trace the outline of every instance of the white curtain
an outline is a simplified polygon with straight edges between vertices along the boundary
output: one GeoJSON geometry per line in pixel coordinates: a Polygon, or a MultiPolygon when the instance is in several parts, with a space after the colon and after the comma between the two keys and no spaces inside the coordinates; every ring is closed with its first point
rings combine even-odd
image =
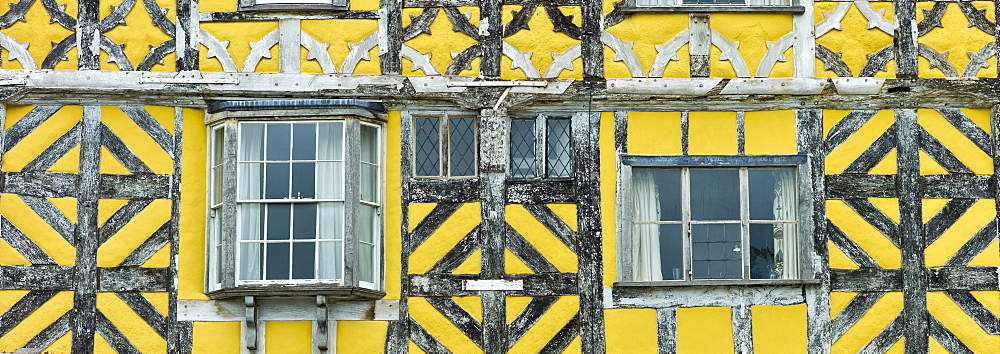
{"type": "MultiPolygon", "coordinates": [[[[633,249],[635,255],[632,267],[634,281],[644,281],[663,280],[660,257],[659,224],[634,224],[632,237],[633,249]]],[[[637,221],[656,221],[660,219],[660,209],[658,192],[653,172],[648,170],[634,169],[633,180],[633,218],[637,221]]]]}
{"type": "MultiPolygon", "coordinates": [[[[344,218],[344,202],[322,202],[317,204],[319,209],[318,228],[318,241],[317,273],[318,279],[342,279],[342,265],[344,218]]],[[[343,199],[343,193],[343,122],[331,122],[329,123],[320,123],[318,141],[318,160],[340,160],[333,162],[317,162],[316,188],[318,199],[343,199]]]]}
{"type": "MultiPolygon", "coordinates": [[[[797,263],[791,260],[797,259],[797,249],[795,241],[797,232],[797,224],[774,224],[774,231],[775,269],[773,277],[777,279],[788,279],[796,276],[797,270],[792,268],[797,263]],[[780,230],[782,237],[777,237],[780,230]]],[[[794,169],[782,169],[773,171],[775,183],[775,197],[773,213],[777,220],[797,220],[797,205],[795,175],[794,169]]]]}
{"type": "MultiPolygon", "coordinates": [[[[238,181],[238,195],[240,199],[261,199],[262,163],[240,163],[238,181]]],[[[240,240],[261,240],[261,212],[262,203],[239,203],[240,240]]],[[[261,280],[261,254],[259,244],[255,243],[240,243],[240,249],[239,280],[261,280]]],[[[240,156],[244,157],[253,156],[262,156],[263,142],[263,134],[255,133],[253,134],[243,134],[240,138],[240,156]]],[[[245,125],[245,129],[251,132],[250,125],[245,125]]]]}

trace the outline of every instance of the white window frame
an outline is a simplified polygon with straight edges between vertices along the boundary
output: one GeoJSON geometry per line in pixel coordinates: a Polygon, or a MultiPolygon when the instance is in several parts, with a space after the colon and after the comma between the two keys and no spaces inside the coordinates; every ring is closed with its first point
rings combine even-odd
{"type": "MultiPolygon", "coordinates": [[[[799,282],[812,278],[814,271],[811,257],[815,254],[812,240],[814,227],[812,217],[812,185],[808,159],[807,155],[762,155],[758,156],[738,155],[638,155],[620,154],[621,166],[618,171],[617,220],[617,276],[617,282],[629,284],[662,285],[697,285],[710,284],[714,285],[765,284],[799,282]],[[692,168],[738,168],[740,172],[740,205],[741,249],[748,250],[749,234],[748,225],[759,220],[749,220],[747,195],[748,171],[753,168],[791,167],[796,169],[797,191],[797,234],[794,241],[797,248],[796,257],[786,260],[786,266],[795,270],[787,279],[750,279],[748,252],[742,252],[742,277],[738,279],[693,279],[691,272],[692,257],[690,225],[707,223],[707,221],[691,222],[690,213],[689,178],[685,178],[692,168]],[[682,280],[666,280],[644,281],[635,280],[632,273],[632,264],[636,256],[632,238],[634,219],[632,185],[634,168],[682,168],[682,207],[684,211],[681,221],[642,222],[642,224],[682,224],[684,268],[682,280]]],[[[774,221],[759,222],[773,224],[774,221]]]]}
{"type": "MultiPolygon", "coordinates": [[[[223,298],[235,296],[297,293],[308,294],[344,294],[348,297],[360,292],[365,297],[380,297],[384,282],[383,255],[385,232],[384,204],[385,186],[385,124],[383,117],[364,117],[353,115],[325,115],[318,110],[291,117],[272,116],[278,111],[262,111],[258,115],[251,112],[236,112],[230,116],[225,112],[210,116],[209,161],[208,215],[206,283],[206,292],[210,297],[223,298]],[[237,182],[239,178],[239,135],[245,123],[273,123],[284,124],[342,122],[344,135],[340,184],[343,190],[340,199],[308,199],[308,202],[334,201],[343,203],[343,232],[339,241],[342,246],[340,271],[341,279],[239,280],[240,258],[239,246],[240,242],[239,228],[241,215],[238,210],[238,203],[259,202],[262,206],[271,202],[293,204],[288,200],[238,200],[237,182]],[[372,221],[373,243],[361,241],[358,233],[361,204],[375,207],[375,216],[372,221]],[[371,163],[361,161],[361,127],[375,128],[376,160],[371,163]],[[361,164],[376,166],[374,195],[371,201],[361,200],[361,164]],[[362,242],[372,247],[371,281],[360,280],[360,246],[362,242]],[[223,183],[215,183],[219,169],[214,157],[219,131],[223,137],[223,183]],[[217,195],[223,196],[221,202],[213,199],[217,195]],[[354,248],[348,253],[348,247],[354,248]]],[[[336,241],[315,241],[317,255],[319,243],[336,241]]],[[[293,236],[287,243],[295,243],[293,236]]]]}

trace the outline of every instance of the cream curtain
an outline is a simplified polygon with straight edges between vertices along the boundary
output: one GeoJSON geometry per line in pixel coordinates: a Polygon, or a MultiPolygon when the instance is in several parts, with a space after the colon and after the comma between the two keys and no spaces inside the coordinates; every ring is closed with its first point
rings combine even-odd
{"type": "MultiPolygon", "coordinates": [[[[786,279],[794,277],[797,270],[793,269],[795,262],[786,261],[797,259],[798,250],[795,242],[797,231],[797,224],[774,224],[775,271],[772,277],[778,279],[786,279]],[[779,231],[783,237],[778,239],[779,231]]],[[[795,173],[794,169],[780,169],[773,172],[775,183],[773,211],[776,220],[797,220],[796,190],[795,173]]]]}
{"type": "MultiPolygon", "coordinates": [[[[238,192],[239,199],[261,199],[262,164],[258,163],[239,163],[238,192]]],[[[240,240],[261,240],[263,235],[261,235],[261,203],[239,203],[240,240]]],[[[240,243],[239,280],[261,280],[261,251],[258,243],[240,243]]],[[[240,138],[240,156],[244,157],[251,156],[262,156],[263,142],[263,134],[243,134],[240,138]]],[[[249,124],[244,128],[250,128],[249,124]]]]}
{"type": "MultiPolygon", "coordinates": [[[[633,249],[635,255],[632,267],[634,281],[646,281],[663,280],[661,268],[659,233],[659,224],[634,224],[632,237],[633,249]]],[[[656,221],[660,219],[659,195],[655,181],[653,171],[639,169],[635,169],[633,176],[633,218],[637,221],[656,221]]]]}

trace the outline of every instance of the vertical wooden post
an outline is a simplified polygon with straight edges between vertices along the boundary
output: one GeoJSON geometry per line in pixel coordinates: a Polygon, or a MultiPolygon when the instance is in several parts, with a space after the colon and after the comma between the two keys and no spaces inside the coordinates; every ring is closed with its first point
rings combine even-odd
{"type": "MultiPolygon", "coordinates": [[[[483,187],[481,191],[481,212],[482,220],[480,225],[481,269],[481,277],[485,279],[501,279],[504,275],[504,254],[506,247],[507,224],[505,220],[505,174],[508,156],[507,149],[507,111],[502,108],[497,110],[489,109],[481,110],[479,126],[480,146],[480,176],[483,187]]],[[[509,347],[507,334],[505,296],[505,291],[482,291],[481,296],[483,315],[483,349],[486,354],[506,353],[509,347]]]]}
{"type": "Polygon", "coordinates": [[[580,309],[579,315],[580,323],[581,349],[585,353],[605,353],[605,340],[603,298],[603,268],[602,233],[600,200],[600,157],[599,150],[600,112],[581,112],[573,115],[572,122],[573,149],[577,204],[578,233],[577,244],[579,297],[580,309]]]}
{"type": "Polygon", "coordinates": [[[402,42],[402,0],[381,0],[379,12],[379,29],[380,33],[379,48],[379,58],[382,74],[386,75],[399,74],[402,72],[402,67],[400,53],[402,42]]]}
{"type": "Polygon", "coordinates": [[[199,37],[200,28],[199,21],[199,0],[176,0],[176,7],[177,19],[178,25],[175,30],[176,48],[176,71],[195,71],[199,70],[199,52],[200,48],[199,37]]]}
{"type": "Polygon", "coordinates": [[[480,16],[479,33],[480,47],[482,51],[482,55],[480,63],[480,77],[495,79],[500,77],[501,71],[502,45],[503,26],[502,19],[502,0],[484,0],[480,2],[480,16]]]}
{"type": "Polygon", "coordinates": [[[689,24],[690,40],[689,44],[690,66],[690,73],[691,77],[708,77],[710,74],[710,49],[711,39],[710,18],[708,13],[691,13],[689,16],[689,24]]]}
{"type": "Polygon", "coordinates": [[[922,353],[928,351],[928,318],[926,292],[927,284],[924,249],[925,241],[921,205],[920,166],[919,162],[920,136],[916,109],[896,109],[895,114],[897,130],[897,174],[896,187],[898,191],[900,216],[899,233],[901,256],[902,287],[904,304],[903,313],[904,323],[905,351],[909,353],[922,353]]]}
{"type": "Polygon", "coordinates": [[[604,72],[604,55],[603,51],[604,47],[601,37],[604,30],[603,21],[602,1],[598,0],[582,0],[581,8],[582,16],[581,55],[583,66],[583,75],[584,79],[592,79],[603,78],[604,72]]]}
{"type": "Polygon", "coordinates": [[[804,7],[804,12],[793,15],[793,56],[794,77],[807,78],[811,78],[816,76],[815,25],[813,2],[807,0],[799,1],[799,5],[804,7]]]}
{"type": "Polygon", "coordinates": [[[100,64],[99,55],[100,49],[99,16],[99,0],[81,0],[78,2],[77,25],[76,33],[78,57],[78,66],[79,70],[96,70],[100,69],[100,64]]]}
{"type": "Polygon", "coordinates": [[[80,132],[79,180],[77,196],[77,221],[74,233],[76,250],[76,288],[74,294],[74,315],[72,330],[72,351],[78,353],[93,352],[97,312],[96,300],[98,280],[97,268],[98,230],[98,189],[100,177],[101,131],[101,106],[84,106],[80,132]]]}
{"type": "Polygon", "coordinates": [[[409,255],[412,249],[409,215],[410,181],[412,177],[412,124],[413,120],[409,112],[405,111],[400,113],[400,184],[401,206],[400,225],[401,245],[400,282],[399,315],[398,320],[390,322],[386,339],[386,353],[408,353],[410,336],[409,329],[408,298],[410,291],[408,271],[409,255]]]}
{"type": "Polygon", "coordinates": [[[677,327],[676,308],[658,308],[657,313],[658,343],[658,354],[673,354],[677,352],[677,327]]]}
{"type": "Polygon", "coordinates": [[[894,0],[895,19],[897,24],[894,35],[896,74],[896,78],[916,78],[918,75],[917,23],[916,22],[916,0],[894,0]]]}
{"type": "Polygon", "coordinates": [[[802,272],[811,268],[814,274],[799,274],[805,278],[818,278],[822,281],[819,286],[806,288],[807,319],[807,348],[810,353],[824,354],[829,353],[832,342],[830,328],[830,308],[829,295],[830,291],[829,256],[827,246],[827,236],[825,232],[826,217],[825,212],[825,172],[824,167],[826,153],[823,134],[823,111],[818,109],[796,110],[797,152],[809,155],[809,168],[812,185],[812,198],[808,202],[812,203],[812,248],[815,253],[803,252],[801,259],[806,266],[806,260],[811,261],[818,258],[819,262],[811,267],[802,266],[802,272]]]}
{"type": "Polygon", "coordinates": [[[301,45],[300,30],[300,19],[283,19],[279,21],[279,60],[280,72],[285,73],[300,73],[300,49],[301,45]]]}
{"type": "MultiPolygon", "coordinates": [[[[181,179],[183,111],[183,107],[174,107],[174,132],[172,144],[173,168],[171,184],[171,214],[169,235],[170,239],[170,261],[169,268],[171,277],[168,292],[168,351],[172,353],[183,352],[186,347],[188,352],[191,343],[182,338],[181,324],[177,322],[177,296],[179,280],[178,275],[179,271],[177,260],[179,252],[179,221],[181,205],[180,187],[181,179]]],[[[190,327],[190,323],[186,326],[190,327]]]]}

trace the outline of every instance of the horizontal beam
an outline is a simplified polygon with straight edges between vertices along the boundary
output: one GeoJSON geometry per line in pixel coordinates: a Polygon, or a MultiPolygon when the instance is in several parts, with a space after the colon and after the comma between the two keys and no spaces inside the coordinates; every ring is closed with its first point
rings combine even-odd
{"type": "Polygon", "coordinates": [[[529,181],[508,180],[506,183],[507,190],[506,197],[506,203],[511,204],[537,204],[560,203],[576,203],[576,185],[574,180],[568,179],[566,180],[551,180],[529,181]]]}
{"type": "MultiPolygon", "coordinates": [[[[0,290],[59,290],[70,291],[75,290],[75,282],[76,270],[75,266],[27,265],[0,265],[0,290]]],[[[97,291],[104,292],[119,292],[128,291],[151,292],[160,292],[167,291],[170,278],[168,268],[164,267],[97,267],[99,286],[97,291]]]]}
{"type": "MultiPolygon", "coordinates": [[[[986,199],[993,198],[993,175],[946,174],[922,175],[919,178],[923,198],[953,198],[986,199]]],[[[897,196],[895,175],[890,174],[840,174],[825,176],[827,199],[833,199],[893,198],[897,196]]]]}
{"type": "MultiPolygon", "coordinates": [[[[177,313],[178,321],[240,321],[245,319],[245,305],[242,299],[235,300],[178,300],[177,313]]],[[[336,321],[347,320],[369,320],[386,321],[397,320],[399,315],[398,306],[399,300],[371,300],[369,301],[327,301],[327,319],[336,321]]],[[[266,321],[279,321],[316,320],[316,298],[265,298],[257,299],[259,319],[266,321]]]]}
{"type": "MultiPolygon", "coordinates": [[[[76,197],[78,189],[79,178],[77,174],[58,172],[29,171],[27,172],[0,172],[0,193],[9,193],[28,196],[57,198],[76,197]]],[[[107,199],[170,199],[171,175],[143,174],[101,174],[98,186],[98,198],[107,199]]]]}
{"type": "MultiPolygon", "coordinates": [[[[545,296],[578,295],[577,273],[533,273],[531,274],[506,274],[504,279],[511,280],[521,280],[523,284],[523,290],[517,291],[505,291],[507,296],[545,296]]],[[[480,274],[410,274],[409,278],[410,286],[410,296],[423,297],[458,296],[480,296],[480,291],[463,290],[463,281],[483,279],[480,274]]]]}
{"type": "Polygon", "coordinates": [[[790,166],[805,164],[808,160],[807,155],[756,155],[752,156],[742,155],[696,155],[674,156],[648,155],[624,155],[620,158],[623,164],[635,166],[689,166],[693,167],[702,166],[773,166],[777,165],[790,166]]]}
{"type": "MultiPolygon", "coordinates": [[[[925,275],[928,280],[928,289],[932,291],[955,290],[980,290],[985,291],[1000,290],[1000,267],[979,266],[975,267],[941,267],[925,269],[925,275]]],[[[831,269],[831,291],[866,292],[885,292],[902,290],[902,277],[899,269],[861,268],[863,269],[831,269]]]]}
{"type": "MultiPolygon", "coordinates": [[[[359,98],[386,102],[392,109],[410,108],[414,104],[449,103],[466,109],[492,107],[499,92],[484,95],[484,90],[503,90],[498,87],[465,87],[458,93],[419,92],[417,82],[426,83],[427,76],[282,73],[236,73],[206,72],[184,73],[124,71],[6,70],[0,76],[0,80],[24,81],[24,85],[0,87],[0,101],[25,104],[76,104],[93,101],[144,104],[171,104],[185,106],[204,106],[205,100],[271,98],[359,98]],[[163,79],[179,77],[207,82],[231,82],[216,84],[162,84],[163,79]]],[[[574,81],[566,90],[521,92],[512,89],[507,101],[517,105],[512,109],[524,107],[554,111],[577,112],[582,106],[595,111],[680,111],[687,110],[726,111],[741,110],[935,108],[953,107],[984,108],[1000,103],[1000,78],[948,78],[886,79],[863,90],[843,89],[844,83],[830,79],[761,79],[758,85],[747,85],[745,80],[722,79],[708,91],[697,95],[662,89],[664,82],[670,87],[675,80],[685,87],[690,79],[650,79],[634,78],[592,82],[574,81]],[[763,89],[767,87],[793,87],[802,85],[823,86],[816,94],[784,94],[763,89]],[[724,89],[730,85],[740,88],[737,94],[724,94],[724,89]]],[[[443,82],[468,82],[470,77],[445,76],[436,78],[443,82]]],[[[551,79],[549,86],[561,79],[551,79]]]]}
{"type": "Polygon", "coordinates": [[[805,288],[817,285],[813,284],[782,284],[778,285],[743,285],[721,286],[616,286],[612,288],[612,303],[605,306],[611,305],[615,308],[665,308],[688,307],[722,306],[763,305],[792,305],[805,303],[805,288]]]}

